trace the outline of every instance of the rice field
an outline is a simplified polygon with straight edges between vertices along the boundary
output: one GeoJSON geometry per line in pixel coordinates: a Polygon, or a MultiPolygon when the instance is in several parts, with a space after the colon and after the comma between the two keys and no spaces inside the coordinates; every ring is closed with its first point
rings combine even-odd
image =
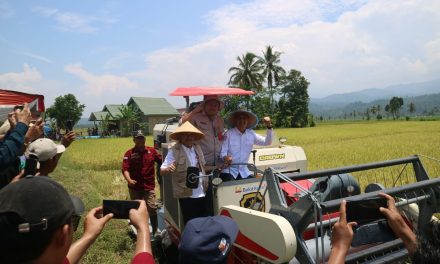
{"type": "MultiPolygon", "coordinates": [[[[428,174],[432,177],[440,176],[440,121],[370,121],[368,122],[338,123],[318,123],[318,127],[297,129],[275,129],[276,137],[287,137],[286,144],[304,147],[308,162],[308,170],[317,170],[398,158],[419,154],[428,174]]],[[[133,143],[131,138],[112,138],[108,139],[85,139],[74,142],[68,150],[64,153],[56,170],[52,176],[59,181],[73,194],[81,197],[88,209],[100,205],[103,199],[126,199],[128,195],[126,184],[120,170],[123,155],[128,148],[132,147],[133,143]]],[[[129,263],[134,250],[134,242],[129,236],[126,222],[122,220],[112,220],[81,262],[84,263],[129,263]]],[[[147,138],[147,145],[152,145],[152,136],[147,138]]]]}

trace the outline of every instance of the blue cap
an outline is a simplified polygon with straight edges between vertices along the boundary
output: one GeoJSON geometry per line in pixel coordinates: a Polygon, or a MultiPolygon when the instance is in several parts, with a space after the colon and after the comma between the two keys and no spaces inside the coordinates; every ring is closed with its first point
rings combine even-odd
{"type": "Polygon", "coordinates": [[[239,229],[234,220],[225,216],[215,216],[211,217],[207,217],[195,218],[189,221],[183,231],[179,247],[180,259],[180,264],[211,263],[224,263],[227,259],[228,255],[237,236],[239,229]]]}

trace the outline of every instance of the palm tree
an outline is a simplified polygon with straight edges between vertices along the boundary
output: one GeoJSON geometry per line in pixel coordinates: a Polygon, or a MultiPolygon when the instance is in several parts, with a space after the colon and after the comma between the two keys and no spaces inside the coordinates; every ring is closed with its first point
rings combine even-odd
{"type": "Polygon", "coordinates": [[[129,130],[133,130],[133,125],[137,123],[139,120],[139,113],[133,106],[123,105],[119,108],[120,113],[115,118],[119,120],[124,121],[123,131],[123,135],[126,136],[132,131],[129,130]]]}
{"type": "Polygon", "coordinates": [[[270,94],[270,108],[273,112],[273,85],[277,86],[281,78],[285,74],[285,70],[279,65],[280,61],[281,52],[273,51],[271,46],[267,46],[265,51],[263,51],[263,57],[259,58],[263,67],[263,76],[266,78],[268,87],[270,94]]]}
{"type": "Polygon", "coordinates": [[[253,53],[248,52],[240,57],[236,57],[239,63],[237,67],[231,67],[228,71],[228,73],[233,73],[230,78],[228,85],[237,85],[241,88],[246,90],[250,90],[261,91],[262,87],[262,83],[265,77],[260,73],[263,69],[261,62],[257,56],[253,53]]]}

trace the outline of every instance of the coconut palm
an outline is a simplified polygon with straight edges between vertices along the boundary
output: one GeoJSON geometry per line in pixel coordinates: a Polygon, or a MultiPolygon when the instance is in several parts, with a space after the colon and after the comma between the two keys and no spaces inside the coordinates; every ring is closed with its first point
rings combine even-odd
{"type": "Polygon", "coordinates": [[[233,73],[230,78],[228,85],[238,86],[243,89],[248,90],[261,91],[262,87],[262,83],[265,77],[260,73],[263,69],[261,62],[257,56],[253,53],[248,52],[240,57],[236,57],[239,63],[237,67],[231,67],[228,71],[228,73],[233,73]]]}
{"type": "Polygon", "coordinates": [[[265,51],[263,51],[263,57],[259,58],[260,62],[263,66],[263,75],[266,79],[270,95],[270,104],[271,112],[273,109],[273,85],[277,86],[281,78],[285,74],[285,70],[279,65],[280,61],[281,52],[273,51],[272,46],[267,46],[265,51]]]}

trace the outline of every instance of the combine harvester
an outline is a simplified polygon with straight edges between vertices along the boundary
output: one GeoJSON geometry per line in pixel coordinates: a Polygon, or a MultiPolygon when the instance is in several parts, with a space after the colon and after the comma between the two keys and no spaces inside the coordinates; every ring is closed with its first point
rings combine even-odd
{"type": "MultiPolygon", "coordinates": [[[[423,233],[427,224],[439,210],[440,194],[440,179],[429,177],[418,156],[319,171],[307,172],[307,159],[302,147],[284,145],[285,139],[281,138],[279,145],[265,148],[255,148],[247,166],[256,174],[256,178],[224,182],[216,175],[204,175],[213,179],[214,213],[232,217],[237,223],[240,230],[227,263],[326,263],[331,249],[330,241],[332,225],[339,219],[339,207],[343,198],[353,208],[357,208],[355,219],[359,224],[346,263],[395,263],[407,259],[407,252],[401,240],[395,237],[387,226],[385,219],[363,213],[378,205],[372,203],[380,191],[395,197],[399,210],[416,233],[423,233]]],[[[164,206],[161,215],[167,228],[162,232],[162,242],[156,251],[160,263],[176,263],[176,250],[183,227],[183,221],[177,199],[173,198],[171,177],[162,177],[161,194],[164,206]]],[[[235,95],[252,94],[252,92],[234,88],[178,88],[171,95],[184,96],[189,107],[189,96],[213,94],[222,95],[235,95]]],[[[162,150],[163,155],[166,155],[169,135],[178,125],[177,118],[164,124],[157,124],[154,128],[155,147],[162,150]]]]}

